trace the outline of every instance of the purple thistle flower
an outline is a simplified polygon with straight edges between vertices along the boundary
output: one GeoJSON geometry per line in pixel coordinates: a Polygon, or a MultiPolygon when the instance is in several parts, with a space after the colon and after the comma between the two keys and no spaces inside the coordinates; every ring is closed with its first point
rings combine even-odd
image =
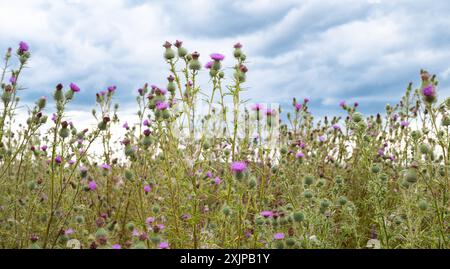
{"type": "Polygon", "coordinates": [[[213,59],[215,61],[222,61],[225,57],[224,55],[217,53],[213,53],[210,55],[211,59],[213,59]]]}
{"type": "Polygon", "coordinates": [[[424,96],[429,97],[434,97],[436,93],[435,92],[433,85],[434,84],[429,84],[429,85],[423,88],[422,92],[424,96]]]}
{"type": "Polygon", "coordinates": [[[274,239],[277,240],[281,240],[285,238],[285,234],[283,233],[277,233],[274,235],[274,239]]]}
{"type": "Polygon", "coordinates": [[[111,166],[105,163],[100,166],[103,170],[110,170],[111,168],[111,166]]]}
{"type": "Polygon", "coordinates": [[[150,121],[147,119],[145,119],[143,123],[144,126],[148,126],[149,128],[150,125],[150,121]]]}
{"type": "Polygon", "coordinates": [[[344,101],[342,101],[338,104],[343,108],[346,106],[346,102],[344,101]]]}
{"type": "Polygon", "coordinates": [[[158,224],[156,225],[160,231],[164,229],[165,227],[165,225],[163,224],[158,224]]]}
{"type": "Polygon", "coordinates": [[[302,104],[298,103],[296,103],[295,106],[295,108],[297,112],[301,110],[302,108],[302,104]]]}
{"type": "Polygon", "coordinates": [[[12,85],[16,84],[17,79],[14,75],[12,76],[11,76],[10,80],[9,80],[12,85]]]}
{"type": "Polygon", "coordinates": [[[378,152],[379,157],[380,156],[384,156],[384,149],[379,149],[378,152]]]}
{"type": "Polygon", "coordinates": [[[151,224],[155,221],[155,218],[153,217],[149,217],[146,219],[146,223],[150,225],[151,224]]]}
{"type": "Polygon", "coordinates": [[[169,106],[167,103],[163,102],[159,102],[156,104],[156,108],[161,111],[164,110],[166,110],[169,106]]]}
{"type": "Polygon", "coordinates": [[[46,145],[42,145],[44,146],[41,146],[41,150],[44,151],[46,151],[48,147],[46,145]]]}
{"type": "Polygon", "coordinates": [[[57,115],[54,113],[53,112],[51,119],[52,121],[56,123],[57,115]]]}
{"type": "Polygon", "coordinates": [[[304,153],[300,152],[299,151],[296,155],[296,158],[303,158],[305,156],[304,153]]]}
{"type": "Polygon", "coordinates": [[[260,214],[261,216],[265,218],[269,218],[273,216],[273,212],[271,211],[262,211],[260,214]]]}
{"type": "Polygon", "coordinates": [[[322,135],[320,136],[319,137],[319,141],[324,142],[326,139],[327,138],[323,135],[322,135]]]}
{"type": "Polygon", "coordinates": [[[65,236],[66,235],[70,235],[74,233],[74,230],[72,228],[68,228],[68,229],[64,231],[65,236]]]}
{"type": "Polygon", "coordinates": [[[159,245],[159,249],[168,249],[169,247],[169,243],[167,242],[161,242],[159,245]]]}
{"type": "Polygon", "coordinates": [[[112,249],[121,249],[121,245],[119,244],[114,244],[113,246],[112,244],[112,249]]]}
{"type": "Polygon", "coordinates": [[[75,163],[75,160],[72,160],[72,159],[67,162],[71,165],[75,163]]]}
{"type": "Polygon", "coordinates": [[[95,181],[94,182],[93,180],[89,182],[88,185],[89,189],[93,191],[95,191],[97,189],[97,185],[95,181]]]}
{"type": "Polygon", "coordinates": [[[274,115],[275,115],[276,111],[275,113],[275,109],[266,109],[266,116],[270,117],[274,115]]]}
{"type": "Polygon", "coordinates": [[[395,160],[395,156],[394,155],[390,155],[389,158],[392,162],[393,161],[395,160]]]}
{"type": "Polygon", "coordinates": [[[220,177],[216,177],[214,180],[214,182],[216,185],[220,185],[222,180],[221,181],[220,177]]]}
{"type": "Polygon", "coordinates": [[[144,192],[147,193],[151,191],[151,187],[149,185],[145,185],[144,188],[144,192]]]}
{"type": "Polygon", "coordinates": [[[55,157],[55,161],[57,164],[61,164],[62,162],[62,157],[58,155],[58,156],[55,157]]]}
{"type": "Polygon", "coordinates": [[[204,69],[211,69],[213,64],[213,61],[210,61],[206,63],[204,67],[206,68],[204,69]]]}
{"type": "Polygon", "coordinates": [[[406,127],[409,126],[409,122],[407,121],[401,121],[401,125],[402,127],[406,127]]]}
{"type": "Polygon", "coordinates": [[[304,98],[304,103],[308,103],[310,100],[308,98],[304,98]]]}
{"type": "Polygon", "coordinates": [[[30,49],[29,48],[28,44],[23,41],[22,40],[19,44],[19,52],[22,53],[26,52],[30,49]]]}
{"type": "Polygon", "coordinates": [[[137,237],[141,234],[140,233],[139,230],[135,229],[134,229],[132,233],[132,236],[137,237]]]}
{"type": "Polygon", "coordinates": [[[80,89],[76,84],[72,83],[70,83],[70,89],[74,92],[79,92],[80,90],[80,89]]]}
{"type": "Polygon", "coordinates": [[[259,111],[263,109],[263,105],[258,103],[257,103],[253,105],[252,105],[251,109],[254,111],[259,111]]]}
{"type": "Polygon", "coordinates": [[[247,168],[247,164],[243,161],[236,161],[238,162],[233,162],[231,165],[231,170],[235,173],[240,173],[244,172],[247,168]]]}
{"type": "Polygon", "coordinates": [[[206,173],[206,177],[211,178],[213,177],[213,175],[211,171],[209,171],[206,173]]]}
{"type": "Polygon", "coordinates": [[[125,122],[122,127],[126,129],[127,130],[129,130],[129,126],[127,122],[125,122]]]}
{"type": "Polygon", "coordinates": [[[110,86],[107,88],[108,92],[114,92],[115,91],[117,87],[115,85],[111,85],[113,86],[110,86]]]}
{"type": "Polygon", "coordinates": [[[338,124],[334,124],[333,123],[332,128],[336,130],[340,130],[340,126],[338,124]]]}

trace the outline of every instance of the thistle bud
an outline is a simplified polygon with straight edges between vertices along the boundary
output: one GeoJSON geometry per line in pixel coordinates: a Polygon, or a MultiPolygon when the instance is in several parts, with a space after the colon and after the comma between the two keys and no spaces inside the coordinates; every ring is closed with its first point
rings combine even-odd
{"type": "Polygon", "coordinates": [[[201,64],[198,59],[200,55],[198,52],[195,52],[191,54],[192,58],[189,63],[189,68],[192,70],[197,71],[201,69],[201,64]]]}

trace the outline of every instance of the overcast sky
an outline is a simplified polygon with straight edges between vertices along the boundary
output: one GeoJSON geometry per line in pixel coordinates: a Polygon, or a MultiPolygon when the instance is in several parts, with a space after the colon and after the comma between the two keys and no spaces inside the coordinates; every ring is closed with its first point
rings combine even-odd
{"type": "MultiPolygon", "coordinates": [[[[50,95],[57,83],[68,84],[73,81],[82,88],[73,106],[94,107],[95,93],[111,85],[117,85],[117,100],[126,107],[134,102],[137,89],[146,82],[165,87],[168,70],[162,57],[164,41],[182,40],[189,51],[199,51],[202,64],[209,60],[208,55],[213,52],[226,54],[224,65],[230,68],[233,64],[232,47],[234,43],[241,42],[248,59],[249,68],[246,97],[258,102],[289,104],[292,97],[312,99],[312,112],[320,115],[338,113],[340,100],[358,101],[364,113],[373,113],[383,110],[387,102],[394,103],[400,99],[408,82],[413,81],[417,85],[421,67],[437,74],[440,80],[439,94],[441,98],[450,96],[450,15],[450,1],[414,1],[356,0],[352,1],[250,0],[241,1],[201,0],[162,1],[124,0],[28,0],[0,0],[0,49],[5,52],[8,46],[15,47],[22,39],[30,45],[32,58],[21,85],[28,89],[20,94],[28,102],[40,96],[50,95]]],[[[208,73],[204,70],[202,83],[206,87],[208,73]]]]}

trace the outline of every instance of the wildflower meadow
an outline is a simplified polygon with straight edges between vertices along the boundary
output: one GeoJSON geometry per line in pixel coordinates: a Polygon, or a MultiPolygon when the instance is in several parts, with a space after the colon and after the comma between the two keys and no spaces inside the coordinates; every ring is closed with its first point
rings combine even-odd
{"type": "Polygon", "coordinates": [[[344,116],[315,117],[310,111],[311,103],[307,96],[295,96],[289,107],[243,99],[241,93],[248,90],[246,86],[247,73],[251,72],[244,46],[238,42],[226,52],[202,55],[178,40],[163,43],[160,60],[166,63],[167,82],[163,85],[146,84],[132,91],[111,86],[91,95],[97,102],[91,113],[96,125],[83,126],[66,116],[72,102],[83,89],[74,81],[55,82],[53,96],[43,96],[30,105],[21,103],[22,77],[27,75],[27,66],[33,59],[33,45],[22,42],[12,49],[7,49],[1,71],[0,141],[0,247],[24,249],[235,249],[384,248],[450,248],[450,175],[450,97],[439,95],[439,78],[425,70],[418,70],[421,85],[405,82],[404,95],[399,102],[374,115],[363,114],[358,103],[338,102],[344,116]],[[114,97],[117,91],[127,91],[136,98],[134,121],[124,121],[121,117],[120,99],[114,97]],[[234,66],[223,66],[224,57],[234,58],[234,66]],[[198,82],[201,76],[207,77],[209,84],[200,86],[198,82]],[[28,113],[24,121],[20,121],[19,113],[28,113]]]}

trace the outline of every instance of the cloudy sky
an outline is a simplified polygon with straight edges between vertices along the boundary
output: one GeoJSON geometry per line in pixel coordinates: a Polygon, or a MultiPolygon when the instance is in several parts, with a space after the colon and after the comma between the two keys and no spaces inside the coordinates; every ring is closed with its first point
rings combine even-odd
{"type": "MultiPolygon", "coordinates": [[[[189,51],[199,50],[201,63],[207,63],[209,53],[218,52],[226,55],[225,66],[231,67],[233,63],[232,50],[233,43],[241,42],[248,59],[249,68],[246,97],[258,102],[289,104],[292,97],[312,99],[312,112],[320,115],[339,113],[339,100],[358,101],[364,113],[373,113],[382,110],[387,102],[394,103],[400,99],[408,82],[418,83],[418,72],[422,67],[438,75],[440,80],[439,94],[441,98],[450,96],[450,16],[450,1],[354,0],[327,1],[319,0],[247,0],[243,1],[207,0],[154,1],[132,0],[13,0],[0,0],[0,48],[3,52],[10,46],[16,47],[20,40],[28,42],[32,52],[32,58],[21,85],[28,89],[20,94],[25,101],[31,101],[42,95],[50,95],[57,83],[77,83],[82,90],[72,107],[93,108],[95,93],[111,85],[118,85],[117,99],[124,107],[133,105],[137,89],[146,82],[164,86],[169,71],[162,58],[164,41],[182,40],[189,51]]],[[[207,91],[208,73],[204,70],[202,83],[207,91]]]]}

